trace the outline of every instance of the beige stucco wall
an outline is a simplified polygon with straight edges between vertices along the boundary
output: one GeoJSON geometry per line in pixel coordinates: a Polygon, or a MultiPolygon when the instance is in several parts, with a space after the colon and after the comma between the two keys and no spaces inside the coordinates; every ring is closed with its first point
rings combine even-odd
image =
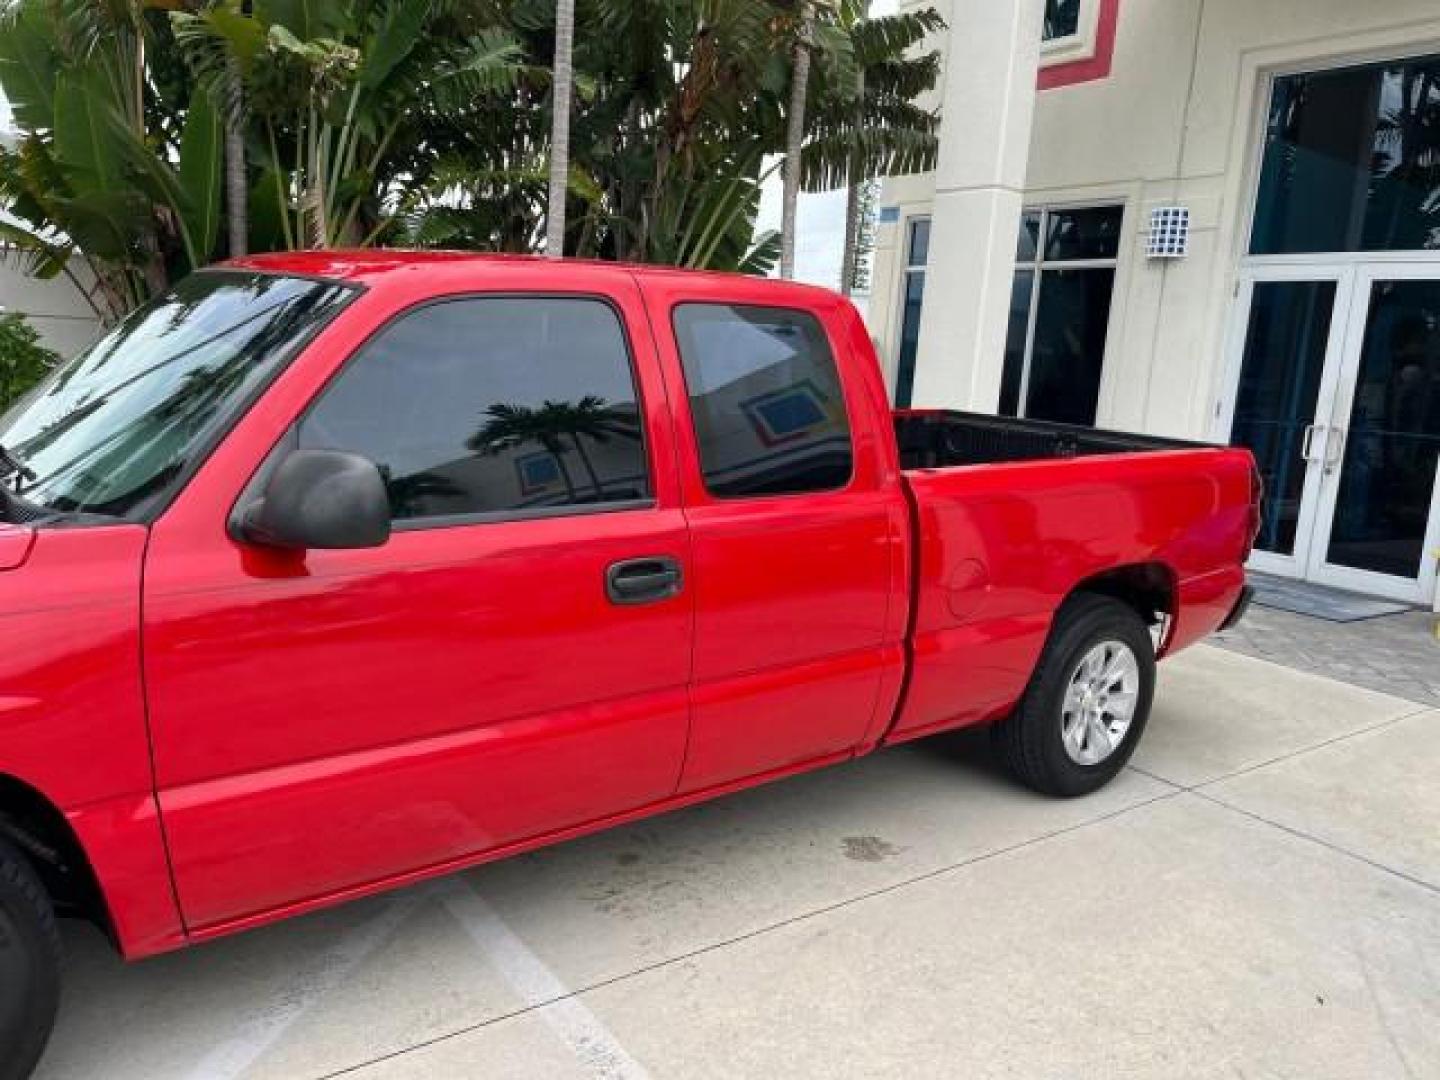
{"type": "Polygon", "coordinates": [[[39,333],[47,346],[67,358],[89,345],[100,333],[100,325],[89,305],[74,284],[64,277],[44,281],[25,276],[13,255],[0,248],[0,314],[14,312],[22,314],[39,333]]]}
{"type": "MultiPolygon", "coordinates": [[[[1033,205],[1123,201],[1127,210],[1098,417],[1101,425],[1191,436],[1214,435],[1214,412],[1226,388],[1224,357],[1234,281],[1248,221],[1264,94],[1270,72],[1440,50],[1440,4],[1429,0],[1122,0],[1113,69],[1109,79],[1041,92],[1034,115],[1025,200],[1033,205]],[[1176,262],[1151,262],[1142,253],[1148,208],[1173,202],[1191,207],[1194,230],[1189,258],[1176,262]]],[[[898,207],[901,221],[878,228],[870,323],[892,378],[898,335],[904,219],[928,212],[934,189],[931,177],[909,177],[888,181],[881,205],[898,207]]],[[[964,32],[967,7],[996,0],[954,0],[947,17],[954,33],[964,32]]],[[[946,116],[944,138],[964,140],[964,120],[946,116]]],[[[966,302],[963,296],[942,297],[927,289],[925,304],[966,302]]],[[[946,252],[931,248],[931,265],[946,252]]]]}

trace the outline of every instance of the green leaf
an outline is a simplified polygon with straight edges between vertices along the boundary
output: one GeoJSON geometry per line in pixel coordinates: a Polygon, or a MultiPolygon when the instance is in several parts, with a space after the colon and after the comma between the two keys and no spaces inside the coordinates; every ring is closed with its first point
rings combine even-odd
{"type": "Polygon", "coordinates": [[[185,198],[179,209],[197,268],[207,262],[215,247],[221,214],[221,197],[224,149],[224,130],[219,111],[207,93],[200,92],[192,96],[180,146],[179,181],[185,198]]]}
{"type": "Polygon", "coordinates": [[[132,191],[118,191],[107,193],[92,193],[75,197],[55,200],[67,234],[83,252],[98,258],[116,262],[129,262],[135,258],[138,227],[149,211],[149,203],[132,191]]]}
{"type": "Polygon", "coordinates": [[[249,213],[249,250],[256,252],[284,250],[286,246],[284,224],[281,218],[281,203],[288,205],[282,173],[273,168],[265,168],[251,189],[248,201],[249,213]]]}
{"type": "Polygon", "coordinates": [[[0,24],[0,86],[20,126],[28,131],[47,130],[54,124],[57,59],[52,38],[46,33],[43,9],[40,4],[32,2],[17,5],[0,24]]]}
{"type": "Polygon", "coordinates": [[[213,33],[224,40],[241,67],[242,71],[247,71],[257,55],[263,51],[266,41],[265,28],[259,20],[225,7],[216,7],[203,16],[213,33]]]}
{"type": "Polygon", "coordinates": [[[335,31],[344,19],[347,5],[331,0],[256,0],[254,7],[255,14],[261,22],[271,26],[278,25],[285,27],[300,40],[306,41],[329,35],[335,31]]]}
{"type": "Polygon", "coordinates": [[[777,230],[769,230],[757,237],[753,246],[736,267],[737,272],[761,276],[768,276],[778,264],[781,252],[781,233],[777,230]]]}
{"type": "Polygon", "coordinates": [[[21,259],[26,274],[42,279],[52,279],[63,271],[70,253],[69,245],[51,241],[32,231],[0,219],[0,248],[7,248],[21,259]]]}
{"type": "Polygon", "coordinates": [[[54,140],[56,157],[77,192],[108,192],[124,186],[121,171],[124,154],[123,144],[117,138],[117,123],[109,94],[105,92],[103,81],[96,72],[75,72],[60,80],[56,95],[54,140]]]}
{"type": "Polygon", "coordinates": [[[518,42],[506,31],[487,29],[471,37],[453,61],[435,74],[431,88],[438,106],[446,112],[456,112],[472,106],[476,98],[512,89],[526,69],[521,63],[523,52],[518,42]]]}
{"type": "Polygon", "coordinates": [[[422,39],[424,25],[429,14],[426,5],[407,0],[391,0],[384,8],[364,51],[364,58],[359,75],[360,84],[371,90],[377,87],[408,57],[422,39]]]}

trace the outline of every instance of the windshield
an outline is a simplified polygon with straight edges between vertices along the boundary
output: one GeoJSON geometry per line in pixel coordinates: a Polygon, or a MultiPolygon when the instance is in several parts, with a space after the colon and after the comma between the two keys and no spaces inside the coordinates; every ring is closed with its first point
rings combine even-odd
{"type": "Polygon", "coordinates": [[[297,345],[337,311],[352,290],[334,283],[245,272],[217,271],[195,274],[131,316],[87,351],[65,364],[0,420],[0,444],[9,456],[6,481],[26,501],[48,511],[123,516],[140,512],[165,496],[187,462],[232,418],[237,408],[286,361],[297,345]]]}

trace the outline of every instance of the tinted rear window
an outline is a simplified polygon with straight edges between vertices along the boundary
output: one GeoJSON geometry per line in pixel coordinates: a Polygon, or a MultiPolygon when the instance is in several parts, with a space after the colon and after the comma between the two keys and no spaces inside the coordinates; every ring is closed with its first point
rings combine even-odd
{"type": "Polygon", "coordinates": [[[678,306],[673,315],[705,484],[710,493],[725,498],[825,491],[845,487],[852,473],[853,454],[843,392],[833,356],[821,324],[810,314],[795,310],[754,306],[693,303],[678,306]]]}

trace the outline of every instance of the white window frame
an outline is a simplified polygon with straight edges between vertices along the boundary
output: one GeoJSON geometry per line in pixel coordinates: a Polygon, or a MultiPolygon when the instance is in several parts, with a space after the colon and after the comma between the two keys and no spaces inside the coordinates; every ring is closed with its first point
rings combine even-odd
{"type": "Polygon", "coordinates": [[[1237,261],[1237,268],[1294,266],[1341,263],[1404,262],[1430,258],[1440,260],[1440,252],[1420,250],[1393,250],[1342,252],[1321,252],[1255,255],[1252,249],[1260,206],[1261,184],[1270,117],[1279,79],[1320,74],[1374,65],[1411,63],[1440,55],[1440,40],[1427,40],[1404,47],[1382,48],[1288,61],[1259,72],[1260,87],[1258,109],[1251,134],[1247,167],[1244,171],[1245,192],[1237,261]]]}
{"type": "Polygon", "coordinates": [[[1100,0],[1082,0],[1076,33],[1041,41],[1040,68],[1092,59],[1097,53],[1100,0]]]}
{"type": "MultiPolygon", "coordinates": [[[[1021,377],[1016,404],[1016,418],[1027,418],[1028,392],[1032,370],[1036,328],[1045,268],[1067,270],[1110,269],[1115,272],[1117,284],[1119,277],[1119,251],[1124,242],[1127,205],[1123,200],[1027,206],[1023,208],[1021,216],[1022,228],[1025,215],[1040,213],[1040,223],[1034,258],[1029,260],[1016,259],[1015,274],[1029,270],[1033,274],[1022,362],[1021,377]],[[1050,214],[1103,209],[1115,209],[1121,212],[1121,228],[1115,257],[1099,259],[1046,259],[1045,250],[1050,214]]],[[[1115,296],[1112,291],[1110,309],[1107,313],[1107,326],[1115,306],[1115,296]]],[[[1106,333],[1106,354],[1110,349],[1110,334],[1106,333]]],[[[1105,359],[1101,357],[1102,385],[1105,359]]]]}
{"type": "MultiPolygon", "coordinates": [[[[905,320],[909,287],[912,274],[924,275],[928,268],[928,245],[926,262],[916,264],[912,262],[915,226],[923,221],[931,224],[931,238],[933,242],[933,215],[927,211],[903,217],[901,223],[902,230],[900,287],[898,291],[894,357],[894,380],[891,389],[891,401],[899,408],[898,394],[905,334],[905,320]]],[[[917,339],[917,354],[915,358],[915,367],[918,372],[919,351],[917,339]]],[[[911,390],[913,401],[914,375],[913,371],[911,390]]],[[[922,311],[925,299],[922,293],[921,303],[922,311]]]]}

